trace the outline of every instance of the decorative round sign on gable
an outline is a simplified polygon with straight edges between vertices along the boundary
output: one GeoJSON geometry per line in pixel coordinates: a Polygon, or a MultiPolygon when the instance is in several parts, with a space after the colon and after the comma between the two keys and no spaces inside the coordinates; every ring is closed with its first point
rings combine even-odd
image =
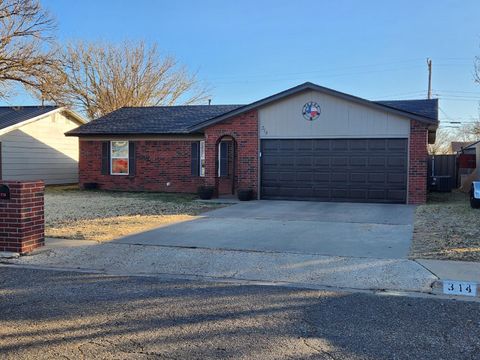
{"type": "Polygon", "coordinates": [[[303,107],[302,111],[303,117],[307,120],[312,121],[318,119],[321,113],[321,109],[318,103],[314,102],[307,102],[303,107]]]}

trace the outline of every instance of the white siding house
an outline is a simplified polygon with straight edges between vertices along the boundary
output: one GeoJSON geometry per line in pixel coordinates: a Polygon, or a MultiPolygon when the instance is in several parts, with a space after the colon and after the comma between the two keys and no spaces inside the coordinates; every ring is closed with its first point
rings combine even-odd
{"type": "Polygon", "coordinates": [[[87,122],[83,118],[74,112],[65,108],[48,107],[30,107],[0,108],[0,180],[44,180],[46,184],[66,184],[78,182],[78,160],[79,154],[78,139],[64,136],[65,132],[73,129],[87,122]]]}

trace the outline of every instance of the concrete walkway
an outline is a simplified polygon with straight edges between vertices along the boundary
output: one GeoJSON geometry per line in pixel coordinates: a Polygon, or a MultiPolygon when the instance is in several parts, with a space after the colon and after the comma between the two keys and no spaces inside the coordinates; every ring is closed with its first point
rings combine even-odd
{"type": "Polygon", "coordinates": [[[422,259],[418,259],[417,262],[426,268],[440,279],[443,280],[447,280],[466,281],[475,282],[480,284],[480,263],[476,262],[454,261],[422,259]]]}

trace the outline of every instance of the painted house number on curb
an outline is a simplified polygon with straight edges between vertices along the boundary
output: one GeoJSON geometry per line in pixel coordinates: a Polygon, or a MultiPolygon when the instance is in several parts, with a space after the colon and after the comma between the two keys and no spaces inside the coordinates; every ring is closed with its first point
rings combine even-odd
{"type": "Polygon", "coordinates": [[[454,281],[447,280],[443,282],[443,290],[444,294],[454,295],[473,296],[475,297],[477,294],[477,284],[472,282],[468,282],[454,281]]]}

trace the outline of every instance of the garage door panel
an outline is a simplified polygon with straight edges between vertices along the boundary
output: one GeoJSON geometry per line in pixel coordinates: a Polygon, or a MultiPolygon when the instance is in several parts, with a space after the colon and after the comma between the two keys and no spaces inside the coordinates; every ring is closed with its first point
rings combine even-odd
{"type": "Polygon", "coordinates": [[[331,166],[334,167],[340,167],[344,168],[348,163],[348,157],[332,157],[330,161],[331,166]]]}
{"type": "Polygon", "coordinates": [[[400,156],[392,156],[387,158],[387,166],[390,167],[399,167],[404,168],[406,164],[406,159],[400,156]]]}
{"type": "Polygon", "coordinates": [[[353,139],[355,140],[351,140],[349,146],[349,150],[360,152],[360,151],[363,152],[368,150],[368,140],[358,139],[353,139]]]}
{"type": "MultiPolygon", "coordinates": [[[[348,180],[348,173],[332,173],[331,176],[331,182],[333,183],[338,182],[341,183],[346,183],[348,180]]],[[[331,184],[333,185],[335,184],[331,184]]]]}
{"type": "Polygon", "coordinates": [[[366,157],[351,157],[349,160],[349,162],[350,166],[354,167],[361,166],[366,166],[368,162],[368,158],[366,157]]]}
{"type": "Polygon", "coordinates": [[[387,197],[386,192],[386,190],[380,189],[370,189],[368,193],[368,198],[372,200],[382,200],[386,198],[387,197]]]}
{"type": "Polygon", "coordinates": [[[331,141],[331,146],[332,150],[337,151],[348,151],[349,149],[349,140],[334,140],[336,141],[331,141]]]}
{"type": "Polygon", "coordinates": [[[320,150],[329,151],[330,149],[330,141],[320,140],[316,139],[318,140],[314,140],[314,146],[313,150],[320,150]]]}
{"type": "Polygon", "coordinates": [[[368,182],[374,184],[385,183],[386,178],[386,174],[384,173],[369,173],[368,176],[368,182]]]}
{"type": "Polygon", "coordinates": [[[368,162],[369,166],[374,167],[384,167],[386,164],[386,158],[375,155],[372,155],[374,156],[368,158],[368,162]]]}
{"type": "Polygon", "coordinates": [[[317,169],[320,167],[326,167],[328,168],[330,164],[330,158],[328,157],[319,156],[314,158],[314,165],[317,169]]]}
{"type": "Polygon", "coordinates": [[[364,173],[351,173],[350,176],[350,182],[353,184],[359,184],[359,183],[363,184],[367,184],[368,182],[368,174],[364,173]]]}
{"type": "Polygon", "coordinates": [[[370,139],[368,149],[371,150],[378,151],[385,150],[387,149],[386,144],[386,140],[384,139],[370,139]]]}
{"type": "Polygon", "coordinates": [[[407,151],[408,143],[405,139],[388,139],[387,142],[387,146],[388,150],[397,150],[402,153],[407,151]]]}
{"type": "Polygon", "coordinates": [[[297,183],[300,182],[312,182],[313,180],[313,173],[311,172],[297,172],[296,175],[295,180],[296,178],[297,183]]]}
{"type": "Polygon", "coordinates": [[[325,183],[329,184],[330,182],[330,173],[323,173],[315,172],[314,174],[313,181],[316,183],[325,183]]]}
{"type": "Polygon", "coordinates": [[[277,142],[277,149],[280,150],[284,150],[291,151],[295,150],[295,140],[272,140],[277,142]]]}
{"type": "Polygon", "coordinates": [[[396,200],[400,202],[404,201],[404,200],[406,197],[406,191],[404,190],[399,190],[389,189],[388,192],[388,198],[393,199],[391,200],[396,200]]]}
{"type": "Polygon", "coordinates": [[[348,196],[354,200],[367,200],[368,198],[368,190],[366,189],[351,189],[350,192],[350,196],[348,196]]]}
{"type": "Polygon", "coordinates": [[[407,139],[286,139],[280,140],[262,140],[261,177],[261,193],[263,198],[280,199],[307,199],[327,201],[395,202],[405,202],[406,198],[407,176],[407,163],[408,143],[407,139]]]}

